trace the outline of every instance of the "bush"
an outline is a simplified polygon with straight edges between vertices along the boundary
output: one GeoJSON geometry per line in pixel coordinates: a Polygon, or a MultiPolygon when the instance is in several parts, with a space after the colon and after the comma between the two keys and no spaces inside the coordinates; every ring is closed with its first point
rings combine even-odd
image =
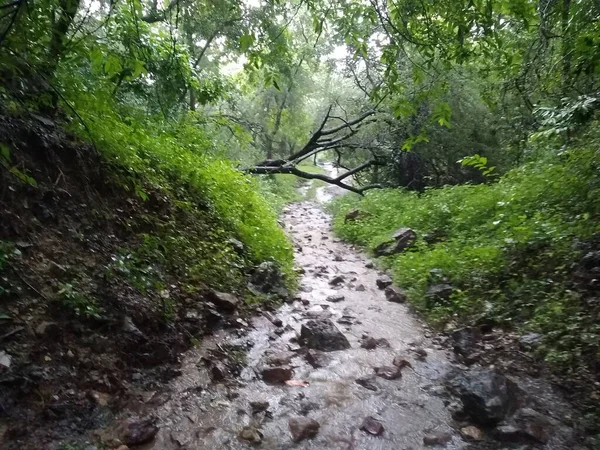
{"type": "Polygon", "coordinates": [[[392,189],[368,192],[364,198],[348,195],[337,200],[333,205],[335,231],[344,239],[370,249],[389,238],[390,233],[401,227],[412,227],[420,237],[411,251],[382,259],[382,263],[391,270],[395,281],[407,289],[414,306],[436,324],[441,325],[450,320],[462,323],[484,320],[545,333],[545,342],[539,349],[548,360],[566,365],[600,356],[599,308],[590,309],[584,293],[574,290],[573,273],[584,252],[584,246],[599,230],[600,204],[598,200],[600,189],[595,150],[586,150],[566,156],[556,156],[543,163],[533,163],[511,171],[496,184],[471,186],[467,185],[430,190],[422,194],[392,189]],[[434,274],[441,273],[455,289],[449,301],[432,301],[425,296],[434,274]],[[357,208],[366,213],[354,221],[344,221],[346,213],[357,208]]]}

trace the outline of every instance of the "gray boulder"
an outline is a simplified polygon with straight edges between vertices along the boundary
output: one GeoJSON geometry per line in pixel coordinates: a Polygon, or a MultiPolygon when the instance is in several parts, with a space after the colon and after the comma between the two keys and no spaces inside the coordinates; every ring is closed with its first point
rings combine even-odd
{"type": "Polygon", "coordinates": [[[344,350],[350,348],[350,344],[347,338],[339,330],[331,320],[327,319],[310,320],[301,326],[301,331],[300,336],[303,343],[306,347],[323,351],[331,351],[344,350]]]}
{"type": "Polygon", "coordinates": [[[521,392],[516,384],[504,376],[490,369],[481,369],[468,372],[457,372],[451,375],[447,382],[450,391],[459,397],[463,405],[463,412],[471,418],[473,422],[483,425],[495,425],[503,420],[517,409],[521,392]]]}

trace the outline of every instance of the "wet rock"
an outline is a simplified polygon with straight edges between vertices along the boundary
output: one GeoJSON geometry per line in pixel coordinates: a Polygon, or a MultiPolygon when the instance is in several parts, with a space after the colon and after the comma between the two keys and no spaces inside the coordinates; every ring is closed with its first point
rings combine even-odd
{"type": "Polygon", "coordinates": [[[423,444],[427,446],[434,446],[438,445],[440,446],[444,446],[453,439],[451,433],[437,431],[439,432],[433,432],[424,436],[423,440],[423,444]]]}
{"type": "Polygon", "coordinates": [[[395,356],[392,363],[394,366],[399,368],[400,370],[404,368],[404,367],[408,367],[412,368],[412,366],[410,362],[406,359],[401,356],[395,356]]]}
{"type": "Polygon", "coordinates": [[[557,423],[546,416],[530,408],[522,408],[515,413],[510,424],[506,424],[498,427],[494,430],[494,437],[498,440],[505,442],[516,443],[539,443],[543,444],[547,443],[553,431],[556,427],[557,423]]]}
{"type": "Polygon", "coordinates": [[[347,338],[342,334],[331,320],[327,319],[318,319],[314,320],[310,320],[301,326],[301,339],[308,348],[325,351],[329,351],[344,350],[350,348],[350,344],[347,338]]]}
{"type": "Polygon", "coordinates": [[[240,301],[237,297],[232,294],[219,292],[212,290],[207,293],[206,298],[213,303],[219,308],[230,312],[235,310],[239,306],[240,301]]]}
{"type": "Polygon", "coordinates": [[[306,299],[301,299],[301,303],[305,306],[311,305],[310,304],[310,300],[306,299]]]}
{"type": "Polygon", "coordinates": [[[448,301],[450,297],[454,291],[454,288],[449,284],[443,283],[433,285],[428,288],[425,295],[427,306],[434,306],[444,302],[448,301]]]}
{"type": "Polygon", "coordinates": [[[255,445],[262,443],[262,434],[256,427],[252,426],[245,426],[241,431],[239,435],[240,439],[248,442],[255,445]]]}
{"type": "Polygon", "coordinates": [[[266,365],[275,366],[284,366],[290,363],[291,359],[292,359],[297,355],[291,351],[283,351],[281,352],[274,353],[265,357],[264,361],[266,365]]]}
{"type": "Polygon", "coordinates": [[[45,336],[56,336],[60,331],[60,326],[55,322],[48,321],[44,321],[37,325],[35,329],[35,334],[40,337],[45,336]]]}
{"type": "Polygon", "coordinates": [[[251,401],[249,404],[251,408],[252,414],[253,414],[266,411],[269,407],[270,405],[268,401],[251,401]]]}
{"type": "Polygon", "coordinates": [[[519,338],[519,344],[522,349],[528,350],[538,345],[542,341],[544,336],[538,333],[528,333],[523,335],[519,338]]]}
{"type": "Polygon", "coordinates": [[[107,406],[111,398],[112,397],[108,394],[101,392],[95,391],[91,391],[87,393],[90,400],[91,400],[97,405],[102,407],[107,406]]]}
{"type": "Polygon", "coordinates": [[[148,443],[154,439],[160,428],[156,424],[156,418],[152,417],[143,419],[128,419],[120,424],[118,432],[119,438],[123,444],[130,446],[136,446],[148,443]]]}
{"type": "Polygon", "coordinates": [[[374,248],[373,252],[377,257],[393,255],[404,251],[413,245],[417,237],[416,233],[411,228],[401,228],[391,235],[391,239],[380,244],[374,248]]]}
{"type": "Polygon", "coordinates": [[[337,254],[334,257],[334,261],[339,262],[343,261],[343,257],[341,255],[337,254]]]}
{"type": "Polygon", "coordinates": [[[485,439],[485,435],[483,431],[476,427],[471,425],[471,426],[462,427],[460,431],[462,436],[465,440],[474,441],[481,441],[485,439]]]}
{"type": "Polygon", "coordinates": [[[264,293],[275,294],[281,297],[288,297],[289,293],[285,287],[284,276],[276,264],[271,261],[266,261],[254,268],[249,281],[248,286],[249,290],[256,294],[264,293]]]}
{"type": "Polygon", "coordinates": [[[320,424],[315,420],[310,418],[304,417],[297,417],[289,420],[289,426],[293,442],[299,442],[305,439],[309,439],[315,437],[318,433],[320,428],[320,424]]]}
{"type": "Polygon", "coordinates": [[[218,361],[214,362],[211,362],[210,366],[210,370],[211,378],[213,382],[218,382],[222,381],[226,378],[228,371],[225,365],[218,361]]]}
{"type": "Polygon", "coordinates": [[[504,376],[490,369],[481,369],[468,372],[456,372],[449,380],[449,387],[453,393],[459,396],[463,404],[463,410],[476,424],[489,425],[497,424],[516,409],[519,389],[515,384],[504,376]]]}
{"type": "Polygon", "coordinates": [[[333,277],[329,282],[330,285],[335,286],[340,284],[344,282],[345,278],[345,277],[341,275],[336,275],[338,276],[333,277]]]}
{"type": "Polygon", "coordinates": [[[283,325],[283,323],[281,319],[276,317],[271,314],[267,312],[264,312],[263,315],[266,319],[270,321],[271,323],[277,327],[282,327],[283,325]]]}
{"type": "Polygon", "coordinates": [[[394,366],[381,366],[374,369],[377,376],[389,380],[394,380],[400,378],[402,375],[401,371],[398,367],[394,366]]]}
{"type": "Polygon", "coordinates": [[[8,354],[3,350],[1,351],[0,352],[0,371],[8,370],[11,366],[12,356],[8,354]]]}
{"type": "Polygon", "coordinates": [[[387,300],[391,302],[398,303],[405,303],[407,299],[406,293],[401,289],[397,287],[393,286],[386,287],[384,292],[387,300]]]}
{"type": "Polygon", "coordinates": [[[302,292],[309,293],[313,291],[313,288],[310,286],[305,285],[301,285],[300,287],[300,291],[302,292]]]}
{"type": "Polygon", "coordinates": [[[367,416],[363,421],[360,427],[361,430],[367,433],[375,436],[379,436],[384,432],[384,428],[382,424],[371,416],[367,416]]]}
{"type": "Polygon", "coordinates": [[[314,368],[320,368],[324,367],[328,365],[330,361],[328,357],[323,353],[317,350],[313,350],[311,349],[306,352],[305,358],[308,363],[314,368]]]}
{"type": "Polygon", "coordinates": [[[129,316],[123,316],[122,321],[122,328],[124,332],[129,333],[138,337],[143,338],[145,337],[143,333],[136,327],[132,320],[129,316]]]}
{"type": "Polygon", "coordinates": [[[330,296],[326,297],[326,301],[334,303],[337,303],[345,300],[345,296],[340,294],[336,294],[332,295],[328,295],[330,296]]]}
{"type": "Polygon", "coordinates": [[[274,367],[264,367],[261,371],[261,375],[263,380],[269,383],[283,383],[286,381],[291,379],[293,375],[293,371],[290,367],[282,366],[276,366],[274,367]]]}
{"type": "Polygon", "coordinates": [[[471,354],[477,349],[477,343],[481,337],[480,329],[469,327],[459,329],[452,332],[451,337],[453,344],[453,349],[455,353],[462,356],[466,356],[471,354]]]}
{"type": "Polygon", "coordinates": [[[426,359],[428,355],[427,351],[424,348],[418,347],[413,351],[418,359],[422,360],[426,359]]]}
{"type": "Polygon", "coordinates": [[[392,285],[393,282],[391,278],[387,275],[383,275],[379,277],[378,277],[376,281],[376,283],[379,289],[384,289],[392,285]]]}
{"type": "Polygon", "coordinates": [[[366,376],[364,377],[360,377],[355,380],[356,383],[361,386],[369,390],[373,391],[377,391],[378,389],[375,378],[374,376],[366,376]]]}
{"type": "Polygon", "coordinates": [[[361,348],[363,348],[369,350],[375,349],[377,347],[390,347],[389,343],[386,339],[382,338],[377,339],[369,336],[366,337],[361,340],[361,348]]]}
{"type": "Polygon", "coordinates": [[[361,284],[357,286],[356,286],[355,290],[358,292],[362,292],[366,291],[366,287],[362,284],[361,284]]]}
{"type": "Polygon", "coordinates": [[[370,261],[365,264],[365,268],[372,269],[374,268],[374,263],[370,261]]]}

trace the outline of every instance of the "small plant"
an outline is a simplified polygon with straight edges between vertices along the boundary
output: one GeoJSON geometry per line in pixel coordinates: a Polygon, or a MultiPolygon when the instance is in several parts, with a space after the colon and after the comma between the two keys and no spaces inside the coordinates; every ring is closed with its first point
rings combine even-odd
{"type": "Polygon", "coordinates": [[[100,318],[100,309],[95,299],[84,293],[78,288],[76,284],[68,283],[60,283],[58,292],[59,300],[62,306],[77,315],[87,318],[100,318]]]}

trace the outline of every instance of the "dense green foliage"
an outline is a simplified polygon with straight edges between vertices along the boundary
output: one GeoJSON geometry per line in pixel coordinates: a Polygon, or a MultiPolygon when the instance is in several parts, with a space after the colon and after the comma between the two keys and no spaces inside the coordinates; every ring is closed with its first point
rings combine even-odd
{"type": "MultiPolygon", "coordinates": [[[[56,119],[95,146],[112,166],[121,185],[146,200],[154,191],[166,195],[198,222],[209,221],[214,233],[211,242],[239,239],[247,249],[244,265],[272,259],[291,274],[292,251],[274,216],[287,202],[299,199],[298,182],[288,174],[291,167],[308,177],[320,170],[306,161],[326,159],[351,172],[355,186],[387,187],[360,200],[348,196],[338,202],[336,228],[345,238],[371,248],[399,226],[412,226],[422,236],[415,250],[388,260],[399,283],[407,287],[417,308],[438,322],[484,318],[544,332],[547,339],[541,351],[552,361],[567,363],[597,355],[597,309],[574,275],[586,250],[595,251],[598,218],[597,131],[600,103],[600,7],[597,1],[462,0],[334,1],[265,0],[256,2],[198,0],[144,1],[17,0],[3,5],[0,20],[0,95],[5,113],[26,115],[32,112],[56,119]],[[431,303],[425,295],[433,269],[439,269],[457,288],[449,303],[431,303]],[[342,215],[356,204],[371,215],[344,224],[342,215]],[[281,172],[261,171],[253,179],[244,168],[279,167],[281,172]],[[440,240],[426,244],[424,235],[440,240]]],[[[226,244],[204,247],[200,229],[183,231],[169,220],[157,242],[142,235],[140,268],[153,256],[218,284],[233,278],[227,269],[241,263],[226,244]]],[[[36,182],[2,156],[2,166],[27,184],[36,182]]],[[[67,285],[62,290],[67,303],[79,302],[67,285]]],[[[317,180],[305,192],[310,198],[323,180],[317,180]]]]}
{"type": "Polygon", "coordinates": [[[371,249],[388,239],[391,233],[401,227],[412,227],[419,235],[417,245],[409,251],[384,258],[383,265],[390,267],[397,283],[407,289],[412,304],[436,323],[470,324],[478,321],[498,323],[545,334],[544,345],[539,349],[548,360],[572,369],[600,357],[600,310],[587,293],[576,288],[573,276],[588,249],[585,243],[600,231],[597,218],[600,214],[598,164],[597,150],[593,149],[567,156],[557,156],[513,170],[492,185],[466,185],[427,191],[421,195],[401,190],[385,190],[370,192],[362,199],[346,196],[335,203],[335,229],[345,239],[371,249]],[[446,278],[456,289],[447,301],[433,299],[427,295],[428,287],[446,278]],[[345,220],[346,213],[357,207],[364,212],[357,220],[345,220]]]}

